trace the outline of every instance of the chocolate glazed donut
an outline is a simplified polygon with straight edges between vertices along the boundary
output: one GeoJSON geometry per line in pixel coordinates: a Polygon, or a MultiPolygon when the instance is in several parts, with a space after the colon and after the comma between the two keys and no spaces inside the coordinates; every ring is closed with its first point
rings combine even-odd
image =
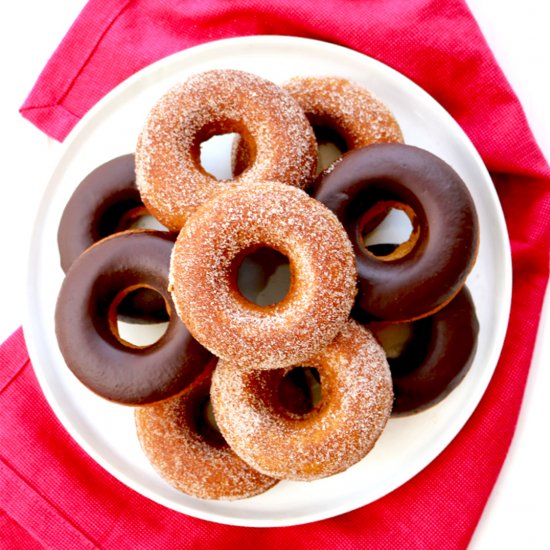
{"type": "MultiPolygon", "coordinates": [[[[450,303],[433,315],[412,323],[412,335],[401,353],[396,357],[387,357],[391,369],[395,398],[392,415],[406,415],[416,413],[435,405],[448,395],[462,380],[468,372],[476,352],[479,327],[474,305],[469,290],[465,286],[450,303]]],[[[374,323],[368,326],[378,336],[381,327],[374,323]]]]}
{"type": "Polygon", "coordinates": [[[417,319],[432,314],[451,300],[462,287],[475,262],[479,240],[479,231],[476,210],[468,189],[455,171],[440,158],[420,148],[397,143],[376,144],[349,152],[319,176],[311,194],[335,213],[345,227],[352,242],[356,256],[359,282],[359,291],[355,305],[354,315],[363,322],[370,320],[404,321],[417,319]],[[376,256],[364,246],[362,236],[375,228],[392,208],[403,210],[411,220],[413,230],[410,238],[386,256],[376,256]]]}
{"type": "Polygon", "coordinates": [[[78,379],[91,390],[109,400],[126,405],[144,405],[161,401],[182,392],[204,368],[212,355],[194,340],[176,314],[172,300],[167,290],[170,258],[175,236],[160,231],[134,230],[111,236],[92,246],[75,261],[67,273],[58,297],[55,316],[56,334],[60,350],[68,366],[78,379]],[[116,308],[125,295],[137,288],[147,288],[158,292],[165,302],[169,320],[166,332],[157,342],[149,346],[139,347],[126,342],[119,336],[116,323],[116,308]]]}
{"type": "MultiPolygon", "coordinates": [[[[68,271],[73,262],[88,248],[103,238],[129,228],[132,222],[148,213],[142,201],[135,182],[134,154],[127,154],[111,160],[98,167],[85,177],[75,190],[64,209],[58,230],[58,244],[61,266],[64,272],[68,271]]],[[[127,322],[138,323],[167,321],[164,303],[157,294],[146,289],[142,289],[132,294],[121,306],[120,316],[127,322]]]]}
{"type": "Polygon", "coordinates": [[[84,178],[75,190],[64,209],[58,230],[58,245],[62,269],[66,273],[78,256],[97,241],[116,232],[119,227],[124,224],[123,219],[128,212],[134,212],[139,215],[135,209],[144,209],[135,181],[134,154],[128,154],[113,159],[96,168],[84,178]]]}

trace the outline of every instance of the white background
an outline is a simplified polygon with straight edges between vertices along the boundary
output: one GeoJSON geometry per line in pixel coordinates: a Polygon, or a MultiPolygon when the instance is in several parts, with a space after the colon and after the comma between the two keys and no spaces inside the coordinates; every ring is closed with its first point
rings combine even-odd
{"type": "MultiPolygon", "coordinates": [[[[4,197],[0,219],[1,298],[0,341],[4,340],[21,324],[27,245],[34,215],[49,173],[57,155],[58,147],[18,114],[18,110],[46,62],[85,3],[81,0],[27,0],[8,3],[0,22],[0,51],[2,81],[0,106],[1,114],[0,139],[2,186],[4,197]]],[[[547,340],[550,335],[550,306],[548,298],[516,436],[501,475],[474,536],[471,549],[550,548],[550,536],[548,532],[548,495],[550,491],[550,448],[547,444],[550,412],[544,392],[550,390],[550,347],[547,340]]],[[[467,0],[500,64],[522,102],[533,131],[546,156],[550,159],[550,34],[548,30],[550,19],[550,2],[542,0],[467,0]]]]}

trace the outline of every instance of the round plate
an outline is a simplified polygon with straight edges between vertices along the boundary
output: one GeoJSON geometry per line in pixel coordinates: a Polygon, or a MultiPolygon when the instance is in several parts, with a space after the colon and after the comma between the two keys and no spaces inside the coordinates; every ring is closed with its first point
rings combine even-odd
{"type": "Polygon", "coordinates": [[[377,61],[343,47],[301,38],[264,36],[230,39],[198,46],[157,62],[128,79],[98,103],[73,130],[47,187],[35,223],[28,268],[25,333],[32,362],[45,396],[64,426],[85,451],[114,476],[138,492],[170,508],[200,518],[228,524],[255,526],[280,526],[304,523],[334,516],[372,502],[400,486],[428,465],[451,441],[466,422],[484,393],[498,360],[508,320],[511,292],[511,264],[508,240],[503,215],[492,182],[476,150],[454,120],[434,99],[405,77],[377,61]],[[132,409],[107,402],[87,390],[72,376],[59,351],[54,332],[54,308],[63,273],[58,264],[56,233],[62,210],[74,189],[87,173],[107,160],[133,150],[139,131],[151,106],[171,86],[195,73],[216,68],[244,69],[280,84],[294,75],[339,75],[367,86],[390,107],[402,127],[406,142],[429,150],[446,160],[462,177],[472,193],[479,214],[481,242],[477,263],[467,282],[473,294],[481,327],[476,357],[466,378],[442,403],[415,416],[391,419],[373,451],[362,461],[340,475],[309,483],[282,482],[261,496],[234,502],[197,500],[173,489],[154,472],[141,450],[135,433],[132,409]]]}

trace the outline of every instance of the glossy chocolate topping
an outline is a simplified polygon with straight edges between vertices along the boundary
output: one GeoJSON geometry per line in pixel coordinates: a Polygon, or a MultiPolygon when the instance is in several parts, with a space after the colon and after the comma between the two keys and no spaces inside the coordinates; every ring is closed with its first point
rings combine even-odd
{"type": "MultiPolygon", "coordinates": [[[[83,180],[75,190],[64,209],[58,230],[58,245],[62,269],[66,272],[81,253],[101,239],[113,234],[129,228],[131,223],[141,216],[147,214],[135,182],[134,154],[127,154],[108,161],[95,169],[83,180]]],[[[120,306],[120,314],[125,321],[136,323],[159,321],[167,321],[164,304],[157,294],[146,289],[140,289],[130,295],[120,306]]]]}
{"type": "Polygon", "coordinates": [[[90,389],[104,398],[123,404],[140,405],[161,401],[179,393],[200,373],[211,358],[211,354],[195,341],[175,313],[174,305],[167,289],[170,258],[175,236],[159,231],[135,230],[120,233],[98,242],[77,258],[67,273],[58,297],[55,317],[56,331],[59,347],[67,364],[78,379],[90,389]],[[162,296],[170,318],[166,332],[156,343],[144,348],[125,343],[118,335],[113,317],[113,306],[128,290],[134,288],[146,288],[154,290],[162,296]]]}
{"type": "Polygon", "coordinates": [[[79,255],[97,241],[116,232],[124,215],[128,212],[143,205],[135,183],[134,154],[128,154],[111,160],[98,167],[85,177],[73,193],[64,210],[58,230],[58,244],[62,269],[66,272],[79,255]]]}
{"type": "Polygon", "coordinates": [[[359,281],[359,291],[355,307],[361,320],[370,319],[397,321],[413,320],[430,314],[448,302],[462,286],[475,261],[479,238],[478,221],[474,204],[466,185],[454,170],[441,159],[425,150],[404,144],[376,144],[349,152],[319,176],[313,187],[312,196],[330,208],[338,217],[346,229],[353,245],[356,256],[359,281]],[[414,241],[410,241],[401,255],[396,254],[395,259],[382,259],[366,249],[362,236],[365,215],[382,203],[399,205],[414,215],[414,241]]]}
{"type": "MultiPolygon", "coordinates": [[[[388,360],[391,369],[395,399],[392,415],[412,414],[426,409],[436,404],[449,394],[465,376],[470,367],[476,353],[479,326],[472,298],[467,288],[463,287],[457,296],[435,314],[412,323],[412,337],[399,356],[388,360]]],[[[378,329],[375,323],[368,327],[376,334],[378,329]]]]}

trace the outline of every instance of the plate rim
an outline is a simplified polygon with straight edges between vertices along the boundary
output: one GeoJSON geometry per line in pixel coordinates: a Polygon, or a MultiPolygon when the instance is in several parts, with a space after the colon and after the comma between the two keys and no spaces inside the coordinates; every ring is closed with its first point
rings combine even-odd
{"type": "MultiPolygon", "coordinates": [[[[458,428],[454,430],[432,457],[410,476],[408,469],[401,473],[392,489],[367,502],[357,502],[353,498],[338,506],[333,506],[327,511],[306,514],[296,518],[244,518],[237,515],[227,517],[217,512],[210,512],[180,504],[177,508],[163,497],[138,484],[128,475],[114,466],[90,445],[74,426],[55,396],[47,381],[43,370],[34,366],[40,364],[39,346],[31,321],[33,313],[32,303],[33,283],[31,264],[37,252],[39,227],[48,210],[48,198],[54,189],[55,177],[61,161],[90,121],[108,104],[138,81],[147,78],[161,67],[179,62],[180,58],[186,58],[207,54],[210,49],[216,52],[220,48],[261,43],[265,46],[276,47],[287,46],[312,48],[319,51],[326,50],[342,55],[354,57],[363,62],[367,61],[379,67],[391,77],[407,84],[407,89],[426,98],[452,122],[480,172],[492,183],[490,175],[482,159],[465,132],[439,102],[409,78],[391,67],[367,55],[344,46],[309,38],[274,35],[253,35],[241,37],[235,37],[212,41],[185,49],[160,59],[131,75],[102,97],[76,124],[52,161],[52,167],[47,176],[38,208],[35,213],[27,256],[25,285],[26,297],[23,315],[23,329],[32,366],[46,400],[63,426],[78,445],[98,464],[117,479],[143,496],[177,512],[201,519],[227,525],[257,527],[278,527],[305,524],[336,516],[369,504],[390,493],[417,475],[442,453],[463,428],[479,404],[495,371],[507,331],[510,314],[512,290],[512,270],[510,241],[503,212],[501,207],[494,212],[498,221],[498,232],[505,245],[502,251],[506,260],[503,272],[503,283],[504,295],[501,299],[505,305],[506,319],[500,323],[498,332],[493,339],[490,352],[492,368],[481,385],[476,386],[475,404],[463,417],[458,428]]],[[[501,206],[496,190],[492,184],[487,191],[491,194],[494,204],[501,206]]]]}

